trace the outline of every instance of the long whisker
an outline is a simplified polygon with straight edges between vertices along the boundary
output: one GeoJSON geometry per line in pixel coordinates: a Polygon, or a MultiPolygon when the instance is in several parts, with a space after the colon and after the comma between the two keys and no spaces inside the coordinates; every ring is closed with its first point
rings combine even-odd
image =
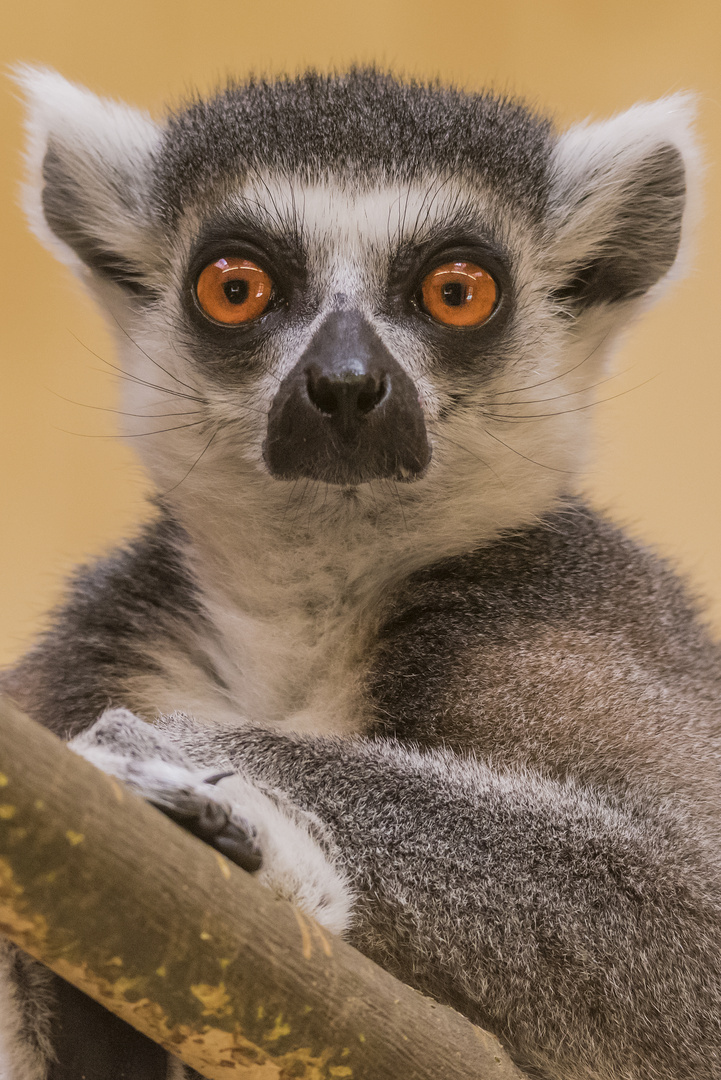
{"type": "Polygon", "coordinates": [[[573,470],[561,469],[539,462],[529,457],[506,443],[491,432],[486,428],[485,430],[488,435],[504,447],[525,460],[539,467],[555,472],[569,475],[573,475],[573,470]]]}
{"type": "Polygon", "coordinates": [[[410,243],[413,243],[429,222],[434,206],[442,190],[451,182],[454,177],[454,173],[450,173],[444,178],[435,178],[431,183],[424,194],[418,213],[415,220],[412,233],[410,239],[410,243]],[[425,215],[421,223],[421,214],[425,208],[425,215]]]}
{"type": "Polygon", "coordinates": [[[327,502],[330,485],[328,482],[325,482],[324,487],[325,488],[324,493],[323,501],[319,512],[319,516],[323,521],[325,514],[324,514],[327,502]]]}
{"type": "Polygon", "coordinates": [[[118,327],[135,348],[152,363],[177,383],[197,394],[197,388],[190,385],[184,382],[147,353],[134,339],[127,330],[113,314],[113,318],[118,327]]]}
{"type": "Polygon", "coordinates": [[[184,483],[206,453],[218,433],[218,429],[216,428],[209,440],[199,455],[195,460],[187,472],[178,483],[169,489],[160,496],[161,498],[165,498],[179,487],[183,483],[184,483]]]}
{"type": "Polygon", "coordinates": [[[293,220],[293,231],[294,239],[299,249],[303,250],[305,246],[305,213],[301,216],[299,216],[295,187],[289,178],[289,186],[291,201],[293,220]]]}
{"type": "Polygon", "coordinates": [[[307,493],[310,482],[310,477],[308,477],[301,493],[293,520],[293,526],[295,526],[301,509],[307,493]]]}
{"type": "Polygon", "coordinates": [[[70,435],[84,438],[101,439],[129,439],[145,437],[161,434],[162,433],[188,429],[208,423],[209,419],[206,417],[201,420],[189,423],[146,432],[123,434],[91,434],[75,432],[62,428],[55,429],[70,435]]]}
{"type": "Polygon", "coordinates": [[[133,375],[131,375],[118,366],[109,361],[86,345],[79,337],[69,330],[69,332],[82,347],[97,359],[118,374],[120,378],[181,398],[194,401],[200,404],[206,405],[204,398],[183,393],[161,385],[152,383],[133,375]]]}
{"type": "Polygon", "coordinates": [[[501,422],[518,423],[524,423],[528,421],[546,418],[550,418],[582,411],[601,405],[621,397],[646,385],[658,378],[658,373],[641,382],[617,394],[571,409],[539,414],[527,414],[523,416],[513,416],[482,412],[488,420],[497,420],[501,422]]]}
{"type": "MultiPolygon", "coordinates": [[[[266,418],[268,414],[267,410],[240,402],[234,402],[232,407],[266,418]]],[[[231,417],[225,418],[225,423],[237,423],[242,421],[243,417],[231,417]]]]}
{"type": "Polygon", "coordinates": [[[317,480],[315,483],[312,493],[309,509],[306,529],[310,532],[312,515],[320,488],[321,481],[317,480]]]}
{"type": "MultiPolygon", "coordinates": [[[[106,360],[83,343],[79,338],[75,339],[95,357],[115,371],[117,378],[148,387],[179,398],[197,402],[207,408],[209,403],[202,397],[194,397],[157,384],[154,384],[138,378],[125,372],[120,368],[106,360]]],[[[163,414],[138,414],[96,406],[87,405],[67,398],[51,390],[54,395],[73,404],[83,407],[97,409],[121,415],[145,418],[159,418],[166,416],[196,415],[200,410],[163,414]]],[[[266,410],[253,407],[246,403],[236,402],[233,406],[247,413],[253,413],[264,417],[267,415],[266,410]]],[[[240,421],[241,417],[226,419],[226,423],[240,421]]]]}
{"type": "MultiPolygon", "coordinates": [[[[399,223],[398,240],[401,242],[405,234],[408,211],[411,191],[411,186],[409,182],[406,187],[405,199],[403,208],[402,219],[399,223]]],[[[399,211],[400,209],[400,195],[399,197],[399,211]]]]}
{"type": "Polygon", "coordinates": [[[378,504],[376,495],[372,480],[369,480],[368,485],[368,489],[371,495],[374,504],[374,508],[377,516],[378,512],[378,504]]]}
{"type": "MultiPolygon", "coordinates": [[[[114,372],[114,378],[124,381],[128,381],[137,385],[145,385],[166,394],[186,400],[196,401],[190,395],[179,393],[169,388],[158,385],[147,383],[134,376],[126,374],[119,368],[113,368],[114,372]]],[[[108,374],[104,368],[93,368],[89,369],[105,375],[108,374]]],[[[113,367],[108,361],[104,361],[102,357],[97,357],[108,366],[113,367]]],[[[197,401],[201,404],[201,398],[197,401]]],[[[207,404],[203,400],[202,404],[207,404]]]]}
{"type": "Polygon", "coordinates": [[[480,462],[486,468],[491,471],[498,481],[505,487],[502,479],[489,463],[476,452],[470,448],[453,439],[445,433],[429,426],[429,430],[432,434],[434,438],[443,439],[447,442],[480,462]]]}
{"type": "Polygon", "coordinates": [[[591,351],[578,363],[569,369],[550,378],[527,386],[519,387],[506,391],[500,391],[495,395],[490,396],[502,396],[506,394],[513,394],[524,391],[534,389],[540,386],[547,385],[576,371],[595,355],[598,350],[606,341],[611,331],[608,331],[591,351]]]}
{"type": "MultiPolygon", "coordinates": [[[[263,177],[258,166],[249,163],[249,170],[258,180],[266,192],[273,208],[273,213],[268,216],[273,220],[274,219],[281,230],[284,228],[284,219],[275,197],[270,187],[267,182],[263,177]]],[[[268,213],[268,207],[263,208],[268,213]]]]}
{"type": "MultiPolygon", "coordinates": [[[[279,384],[283,381],[284,377],[277,374],[266,366],[263,369],[263,374],[268,376],[275,382],[279,384]]],[[[191,362],[185,354],[176,350],[176,354],[178,355],[187,362],[191,362]]],[[[179,337],[176,343],[183,343],[187,344],[187,342],[183,342],[183,339],[179,337]]]]}
{"type": "Polygon", "coordinates": [[[294,482],[290,491],[287,502],[285,507],[281,524],[284,524],[286,516],[295,493],[296,488],[298,484],[300,477],[297,477],[294,482]]]}
{"type": "MultiPolygon", "coordinates": [[[[523,405],[527,405],[538,404],[560,400],[588,392],[617,379],[626,374],[629,369],[625,369],[595,383],[585,386],[580,389],[546,398],[536,399],[516,400],[508,402],[499,403],[499,407],[507,406],[512,407],[523,405]]],[[[494,407],[492,400],[481,404],[489,404],[494,407]]],[[[514,392],[518,391],[509,391],[509,393],[514,392]]]]}
{"type": "Polygon", "coordinates": [[[46,388],[47,392],[59,399],[76,406],[97,411],[101,411],[117,415],[139,418],[160,418],[199,415],[200,410],[194,410],[183,412],[176,412],[157,414],[144,414],[132,413],[122,410],[94,405],[87,403],[79,402],[69,398],[49,388],[46,388]]]}
{"type": "Polygon", "coordinates": [[[392,487],[395,493],[401,513],[406,533],[409,540],[411,539],[410,534],[402,501],[398,488],[397,482],[395,480],[391,480],[392,487]]]}

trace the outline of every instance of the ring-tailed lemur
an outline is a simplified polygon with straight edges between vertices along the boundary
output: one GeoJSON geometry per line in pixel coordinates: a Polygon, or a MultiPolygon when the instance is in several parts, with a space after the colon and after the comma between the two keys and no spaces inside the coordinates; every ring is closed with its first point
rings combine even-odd
{"type": "MultiPolygon", "coordinates": [[[[674,97],[557,135],[547,121],[512,100],[411,83],[363,69],[346,75],[234,84],[155,123],[145,114],[98,98],[46,71],[25,71],[33,178],[27,198],[34,229],[82,277],[110,315],[122,358],[125,433],[134,439],[158,491],[156,517],[126,548],[78,574],[48,633],[3,681],[21,706],[100,767],[129,782],[395,974],[498,1034],[518,1063],[534,1075],[559,1080],[717,1080],[721,1073],[721,903],[718,848],[721,688],[719,654],[674,572],[585,506],[573,493],[587,453],[589,406],[614,339],[677,262],[692,148],[686,99],[674,97]]],[[[151,1045],[95,1021],[93,1046],[79,1047],[69,1015],[84,1002],[9,947],[4,954],[2,1050],[10,1080],[87,1077],[162,1077],[168,1063],[151,1045]]]]}

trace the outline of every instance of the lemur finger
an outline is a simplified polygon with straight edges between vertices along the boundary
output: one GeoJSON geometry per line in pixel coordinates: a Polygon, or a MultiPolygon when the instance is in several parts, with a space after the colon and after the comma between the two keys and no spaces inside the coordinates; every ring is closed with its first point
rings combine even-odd
{"type": "Polygon", "coordinates": [[[262,866],[262,857],[252,827],[246,823],[242,825],[230,820],[227,810],[219,803],[188,792],[178,792],[170,799],[167,793],[158,798],[148,798],[149,802],[182,827],[217,850],[249,873],[257,871],[262,866]]]}
{"type": "Polygon", "coordinates": [[[229,822],[228,826],[213,839],[212,846],[229,859],[250,873],[260,870],[263,861],[261,852],[254,837],[247,834],[233,823],[229,822]]]}

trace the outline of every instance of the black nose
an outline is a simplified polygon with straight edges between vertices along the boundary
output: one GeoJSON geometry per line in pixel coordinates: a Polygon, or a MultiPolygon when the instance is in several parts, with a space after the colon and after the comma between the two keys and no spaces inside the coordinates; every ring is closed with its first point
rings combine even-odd
{"type": "Polygon", "coordinates": [[[356,484],[376,478],[414,479],[423,473],[431,457],[417,389],[365,318],[357,311],[343,311],[330,314],[316,333],[296,367],[280,386],[269,414],[264,456],[272,475],[288,479],[304,476],[344,485],[356,484]]]}
{"type": "Polygon", "coordinates": [[[366,370],[362,362],[356,361],[337,374],[329,373],[314,364],[309,367],[307,373],[307,393],[310,400],[321,413],[335,418],[340,428],[348,432],[364,417],[381,404],[390,388],[388,376],[384,373],[371,373],[366,370]]]}

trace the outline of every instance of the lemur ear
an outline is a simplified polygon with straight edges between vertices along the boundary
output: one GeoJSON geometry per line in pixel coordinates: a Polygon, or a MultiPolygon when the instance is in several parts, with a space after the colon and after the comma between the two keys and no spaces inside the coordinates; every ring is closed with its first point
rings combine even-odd
{"type": "Polygon", "coordinates": [[[75,267],[84,266],[136,293],[143,293],[154,230],[149,197],[152,153],[161,132],[146,113],[100,98],[47,69],[21,67],[13,73],[27,100],[27,159],[29,175],[25,190],[25,207],[35,233],[63,261],[75,267]]]}
{"type": "Polygon", "coordinates": [[[646,294],[674,266],[688,221],[689,186],[698,176],[698,156],[691,132],[695,104],[689,95],[676,95],[653,103],[638,105],[606,122],[574,126],[558,138],[552,166],[552,191],[549,208],[552,231],[552,255],[561,283],[556,293],[559,299],[583,306],[629,300],[646,294]]]}

